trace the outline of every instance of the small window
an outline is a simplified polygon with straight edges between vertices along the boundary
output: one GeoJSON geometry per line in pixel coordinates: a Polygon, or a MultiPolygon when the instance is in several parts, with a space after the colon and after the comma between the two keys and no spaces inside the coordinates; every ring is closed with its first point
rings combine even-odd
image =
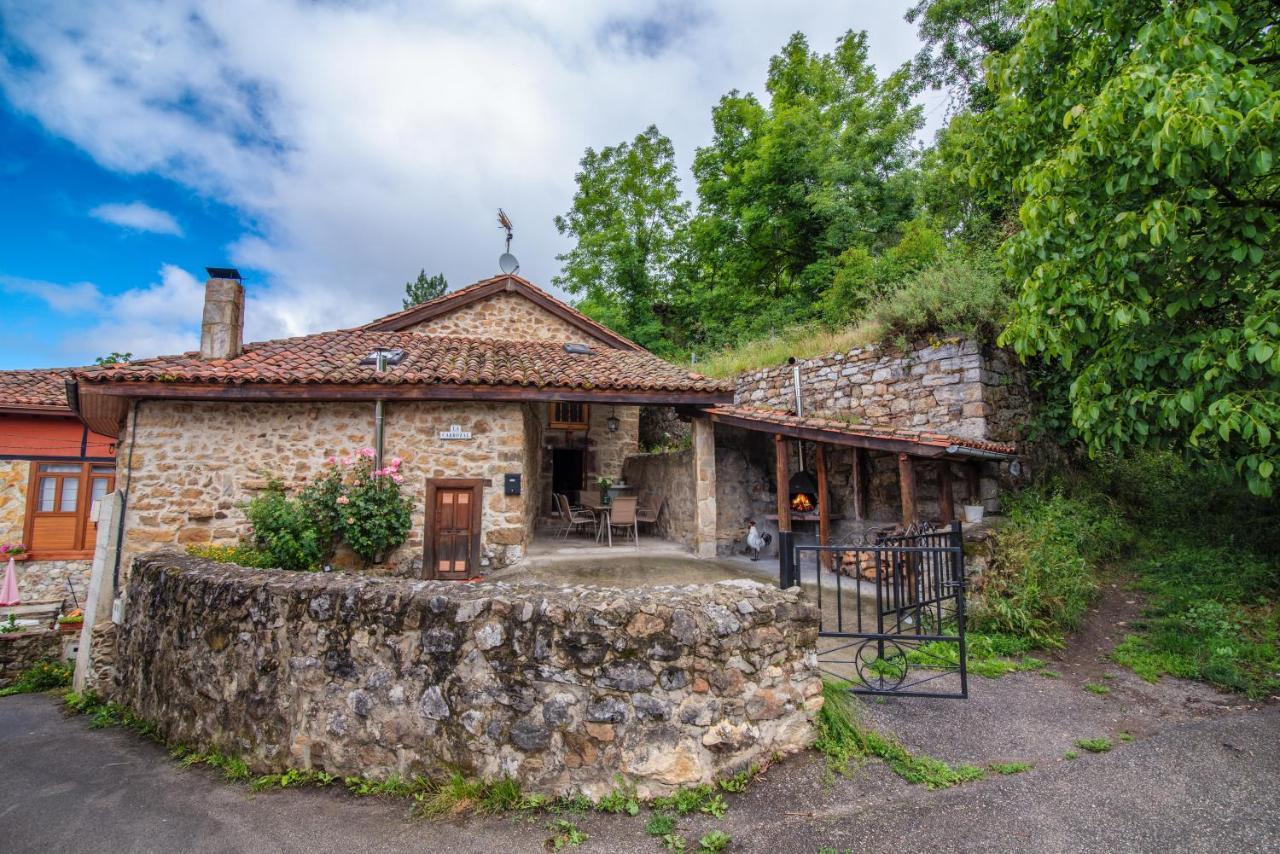
{"type": "Polygon", "coordinates": [[[555,402],[552,407],[550,427],[559,429],[580,430],[586,430],[588,426],[588,404],[580,402],[555,402]]]}
{"type": "Polygon", "coordinates": [[[114,465],[45,462],[34,464],[28,498],[24,540],[30,552],[37,557],[81,557],[93,553],[96,537],[96,527],[90,518],[90,508],[114,488],[114,465]]]}

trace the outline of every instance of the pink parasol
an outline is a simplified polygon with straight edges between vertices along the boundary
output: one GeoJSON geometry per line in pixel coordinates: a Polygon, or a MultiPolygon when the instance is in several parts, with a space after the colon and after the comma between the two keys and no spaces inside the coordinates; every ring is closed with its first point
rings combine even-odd
{"type": "Polygon", "coordinates": [[[21,599],[17,584],[14,558],[10,558],[5,573],[3,586],[0,590],[0,606],[9,606],[21,604],[21,599]]]}

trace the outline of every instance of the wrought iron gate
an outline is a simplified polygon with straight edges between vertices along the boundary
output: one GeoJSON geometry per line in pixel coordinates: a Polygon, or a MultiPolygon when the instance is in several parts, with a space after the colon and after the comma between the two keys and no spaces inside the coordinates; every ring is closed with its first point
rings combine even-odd
{"type": "Polygon", "coordinates": [[[852,692],[860,694],[952,698],[968,698],[965,638],[965,573],[961,525],[957,521],[946,529],[886,537],[873,544],[822,546],[795,546],[788,535],[780,538],[780,579],[784,586],[803,585],[822,611],[819,638],[819,666],[825,673],[850,683],[852,692]]]}

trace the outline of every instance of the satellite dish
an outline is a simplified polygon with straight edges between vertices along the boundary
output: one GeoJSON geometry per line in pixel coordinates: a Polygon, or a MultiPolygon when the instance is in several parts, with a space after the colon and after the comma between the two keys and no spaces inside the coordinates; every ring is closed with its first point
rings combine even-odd
{"type": "Polygon", "coordinates": [[[516,257],[509,252],[504,252],[499,259],[499,264],[501,271],[505,274],[510,275],[516,273],[519,268],[519,263],[516,257]]]}

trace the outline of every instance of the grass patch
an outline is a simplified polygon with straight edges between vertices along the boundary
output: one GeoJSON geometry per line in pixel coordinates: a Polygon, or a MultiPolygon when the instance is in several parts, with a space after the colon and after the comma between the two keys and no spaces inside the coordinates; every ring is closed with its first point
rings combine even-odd
{"type": "Polygon", "coordinates": [[[1035,647],[1061,648],[1063,633],[1078,628],[1087,607],[1099,586],[1098,576],[1101,563],[1121,555],[1131,541],[1131,532],[1114,505],[1098,493],[1071,496],[1063,489],[1034,488],[1008,499],[1007,506],[1008,523],[999,530],[992,563],[981,577],[981,594],[972,605],[970,627],[977,632],[995,633],[1020,639],[1035,647]]]}
{"type": "Polygon", "coordinates": [[[701,813],[711,815],[717,819],[723,818],[729,806],[710,784],[703,784],[679,789],[671,795],[653,799],[650,804],[653,809],[670,811],[682,816],[694,813],[701,813]]]}
{"type": "Polygon", "coordinates": [[[73,669],[71,665],[61,662],[49,660],[36,661],[30,668],[21,673],[11,684],[0,690],[0,697],[29,693],[36,693],[70,686],[73,669]]]}
{"type": "Polygon", "coordinates": [[[718,787],[727,793],[742,793],[761,771],[760,767],[753,762],[749,767],[733,775],[716,780],[718,787]]]}
{"type": "Polygon", "coordinates": [[[724,850],[732,841],[730,836],[718,829],[714,829],[704,834],[699,840],[699,854],[713,854],[724,850]]]}
{"type": "Polygon", "coordinates": [[[953,766],[936,758],[913,755],[897,740],[866,728],[857,717],[846,683],[823,680],[824,704],[818,715],[816,723],[818,731],[815,747],[826,756],[829,772],[848,775],[851,762],[871,757],[880,758],[897,774],[909,783],[923,785],[930,789],[947,788],[965,782],[980,779],[985,775],[981,769],[971,765],[953,766]]]}
{"type": "MultiPolygon", "coordinates": [[[[1024,654],[1032,648],[1030,641],[1013,635],[1001,633],[966,632],[967,669],[969,673],[989,678],[998,678],[1010,673],[1040,670],[1046,664],[1043,660],[1024,654]]],[[[959,666],[959,646],[956,642],[940,641],[931,641],[908,651],[906,657],[910,664],[925,667],[946,668],[959,666]]]]}
{"type": "Polygon", "coordinates": [[[1110,751],[1112,747],[1110,740],[1104,737],[1096,738],[1076,739],[1075,746],[1083,750],[1094,753],[1102,753],[1110,751]]]}
{"type": "Polygon", "coordinates": [[[1097,683],[1086,683],[1083,687],[1084,690],[1095,695],[1104,696],[1110,694],[1110,688],[1104,685],[1097,683]]]}
{"type": "Polygon", "coordinates": [[[1070,761],[1075,760],[1079,758],[1079,753],[1075,751],[1067,751],[1064,755],[1064,759],[1070,761]]]}
{"type": "Polygon", "coordinates": [[[1022,762],[1011,762],[1009,763],[990,763],[988,766],[992,772],[1001,775],[1013,775],[1026,772],[1031,770],[1035,767],[1032,763],[1022,762]]]}
{"type": "Polygon", "coordinates": [[[1127,743],[1131,742],[1135,740],[1135,736],[1128,732],[1120,732],[1117,737],[1118,740],[1123,743],[1127,743]]]}

